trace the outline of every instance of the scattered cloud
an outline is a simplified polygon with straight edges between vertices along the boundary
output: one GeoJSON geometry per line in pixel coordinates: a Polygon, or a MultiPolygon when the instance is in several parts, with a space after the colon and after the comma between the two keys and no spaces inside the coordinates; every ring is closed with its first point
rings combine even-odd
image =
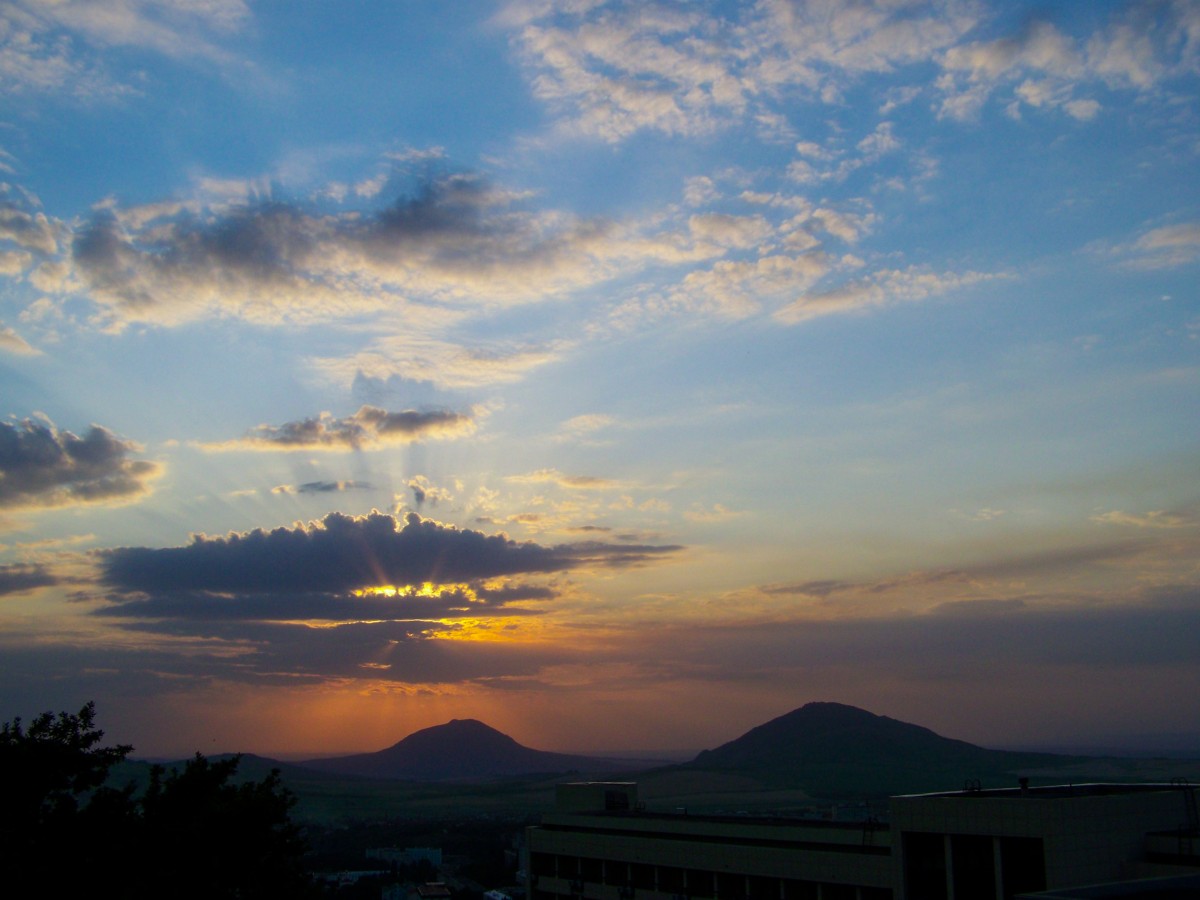
{"type": "Polygon", "coordinates": [[[554,438],[559,441],[594,441],[597,433],[611,429],[617,421],[611,416],[606,414],[593,413],[576,416],[562,423],[554,438]]]}
{"type": "Polygon", "coordinates": [[[39,355],[40,351],[33,347],[10,327],[0,324],[0,349],[19,355],[39,355]]]}
{"type": "Polygon", "coordinates": [[[608,479],[593,476],[568,475],[555,469],[542,469],[530,473],[509,476],[505,479],[513,483],[528,484],[549,483],[564,488],[574,490],[606,490],[620,488],[619,484],[608,479]]]}
{"type": "Polygon", "coordinates": [[[151,481],[161,473],[161,466],[155,462],[133,459],[129,456],[141,449],[136,443],[120,439],[104,427],[94,424],[80,437],[69,431],[59,430],[48,418],[36,417],[0,423],[0,508],[9,510],[47,508],[91,504],[118,504],[136,501],[149,492],[151,481]]]}
{"type": "Polygon", "coordinates": [[[733,7],[727,19],[710,9],[696,10],[663,4],[590,3],[569,7],[511,3],[503,20],[516,31],[516,46],[530,74],[534,93],[558,114],[563,131],[617,142],[645,129],[672,135],[700,135],[747,120],[766,125],[768,134],[778,134],[783,120],[774,104],[781,95],[799,92],[820,102],[836,102],[845,88],[864,73],[892,71],[897,66],[923,61],[951,44],[976,23],[972,14],[961,5],[948,3],[917,9],[886,3],[800,5],[776,1],[733,7]]]}
{"type": "Polygon", "coordinates": [[[133,92],[133,87],[113,71],[107,56],[112,49],[126,47],[148,50],[177,60],[200,59],[228,65],[234,57],[221,46],[222,39],[237,31],[251,17],[244,0],[207,0],[203,4],[179,0],[121,0],[117,2],[74,0],[46,3],[35,0],[15,0],[0,9],[0,85],[10,92],[63,92],[85,98],[110,97],[133,92]]]}
{"type": "Polygon", "coordinates": [[[726,521],[743,516],[743,512],[733,510],[721,504],[717,503],[707,508],[697,504],[683,513],[684,518],[690,521],[701,523],[714,523],[726,521]]]}
{"type": "Polygon", "coordinates": [[[435,485],[426,477],[422,475],[416,475],[408,481],[407,486],[412,493],[414,505],[419,512],[428,503],[432,508],[440,504],[453,501],[453,495],[449,490],[435,485]]]}
{"type": "Polygon", "coordinates": [[[1195,71],[1200,54],[1196,37],[1200,30],[1200,19],[1193,5],[1185,2],[1146,2],[1129,4],[1103,28],[1079,40],[1065,34],[1048,21],[1031,21],[1016,35],[948,47],[940,58],[943,74],[936,85],[943,94],[940,115],[960,120],[977,117],[987,100],[1000,89],[1011,86],[1013,92],[1006,106],[1009,115],[1019,117],[1022,106],[1038,109],[1059,109],[1084,122],[1097,116],[1102,106],[1093,98],[1076,96],[1076,91],[1090,87],[1147,91],[1173,76],[1195,71]]]}
{"type": "MultiPolygon", "coordinates": [[[[44,258],[57,253],[62,227],[45,215],[36,199],[30,194],[8,184],[0,184],[0,241],[6,242],[44,258]]],[[[26,267],[33,260],[32,256],[24,255],[12,258],[22,260],[26,267]]]]}
{"type": "Polygon", "coordinates": [[[369,490],[373,486],[366,482],[354,481],[313,481],[297,485],[284,484],[272,487],[272,493],[281,494],[335,493],[354,490],[369,490]]]}
{"type": "Polygon", "coordinates": [[[271,451],[321,451],[344,452],[371,449],[432,439],[453,439],[474,433],[477,421],[473,417],[445,410],[423,411],[410,410],[393,412],[365,405],[350,417],[336,418],[324,411],[317,417],[288,423],[278,426],[260,425],[243,437],[232,441],[202,444],[203,449],[214,451],[252,450],[271,451]]]}
{"type": "Polygon", "coordinates": [[[1200,220],[1152,228],[1146,231],[1130,244],[1119,245],[1111,251],[1121,259],[1124,266],[1134,269],[1164,269],[1190,264],[1200,258],[1200,220]]]}
{"type": "Polygon", "coordinates": [[[480,387],[517,382],[537,369],[563,359],[574,345],[566,339],[539,343],[493,341],[469,346],[445,340],[406,334],[398,334],[376,338],[363,350],[344,357],[313,358],[307,362],[311,368],[335,383],[350,385],[363,378],[384,381],[397,378],[417,381],[428,380],[443,388],[455,389],[480,387]]]}
{"type": "Polygon", "coordinates": [[[1101,524],[1110,525],[1129,526],[1138,528],[1165,529],[1190,528],[1200,524],[1195,515],[1184,512],[1160,510],[1150,511],[1143,514],[1137,514],[1116,510],[1113,510],[1092,516],[1091,521],[1101,524]]]}
{"type": "Polygon", "coordinates": [[[861,312],[901,302],[917,301],[974,285],[981,282],[1004,276],[970,271],[962,273],[945,272],[940,274],[916,267],[903,270],[881,270],[867,279],[853,281],[839,288],[804,296],[777,311],[774,318],[786,324],[796,324],[825,315],[861,312]]]}

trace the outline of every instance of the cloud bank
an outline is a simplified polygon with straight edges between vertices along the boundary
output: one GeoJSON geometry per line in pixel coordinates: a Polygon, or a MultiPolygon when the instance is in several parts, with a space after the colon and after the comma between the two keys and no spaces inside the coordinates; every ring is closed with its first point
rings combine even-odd
{"type": "Polygon", "coordinates": [[[105,584],[121,592],[206,591],[263,594],[287,594],[311,592],[348,592],[376,587],[469,583],[497,577],[561,572],[586,567],[629,567],[665,558],[683,549],[674,545],[616,545],[588,542],[543,546],[531,542],[519,543],[503,536],[449,527],[410,513],[401,525],[393,516],[377,513],[358,518],[331,512],[318,523],[217,537],[196,536],[188,546],[162,549],[135,547],[103,551],[99,556],[105,584]]]}

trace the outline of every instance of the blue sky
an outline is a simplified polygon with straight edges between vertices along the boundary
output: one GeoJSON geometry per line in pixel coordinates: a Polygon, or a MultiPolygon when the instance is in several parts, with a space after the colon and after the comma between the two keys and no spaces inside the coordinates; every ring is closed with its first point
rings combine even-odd
{"type": "Polygon", "coordinates": [[[1084,742],[1122,733],[1200,732],[1200,568],[1200,297],[1200,8],[1188,1],[1038,5],[974,2],[545,3],[245,3],[240,0],[19,0],[0,11],[0,699],[5,718],[96,701],[103,726],[145,754],[233,748],[271,753],[372,750],[451,717],[475,716],[538,748],[574,750],[711,746],[812,699],[848,702],[981,743],[1084,742]]]}

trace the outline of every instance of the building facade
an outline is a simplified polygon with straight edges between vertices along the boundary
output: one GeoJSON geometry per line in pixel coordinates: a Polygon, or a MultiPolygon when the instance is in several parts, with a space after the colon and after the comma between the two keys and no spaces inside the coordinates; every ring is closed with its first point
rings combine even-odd
{"type": "Polygon", "coordinates": [[[527,833],[529,900],[887,900],[1011,900],[1045,891],[1160,875],[1200,875],[1200,839],[1196,839],[1195,796],[1187,785],[1086,785],[949,792],[891,798],[889,821],[845,822],[741,816],[703,816],[645,811],[638,802],[634,783],[586,783],[559,786],[555,810],[527,833]]]}

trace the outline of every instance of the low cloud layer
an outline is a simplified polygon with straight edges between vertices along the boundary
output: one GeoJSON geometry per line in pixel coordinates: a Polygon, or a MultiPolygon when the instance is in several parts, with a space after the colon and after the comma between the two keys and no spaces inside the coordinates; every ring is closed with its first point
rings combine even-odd
{"type": "Polygon", "coordinates": [[[207,450],[311,451],[316,450],[339,452],[369,449],[430,439],[451,439],[472,433],[476,426],[474,417],[445,410],[420,411],[412,410],[393,412],[364,404],[352,417],[336,418],[326,412],[316,417],[277,425],[260,425],[243,437],[232,441],[203,445],[207,450]]]}
{"type": "Polygon", "coordinates": [[[236,593],[289,594],[297,592],[345,592],[383,586],[468,583],[497,577],[560,572],[586,567],[624,567],[640,565],[670,556],[682,548],[672,545],[616,545],[588,542],[543,546],[531,542],[519,543],[504,536],[448,527],[410,513],[402,524],[392,516],[378,513],[356,518],[332,512],[319,523],[287,529],[261,530],[215,538],[197,536],[189,546],[160,549],[137,547],[104,551],[100,558],[105,584],[122,592],[222,591],[236,593]]]}
{"type": "Polygon", "coordinates": [[[46,418],[29,418],[14,422],[0,422],[0,509],[46,508],[73,505],[130,502],[149,492],[150,481],[161,472],[157,463],[129,458],[141,448],[133,442],[120,439],[101,425],[93,425],[80,437],[69,431],[60,430],[46,418]]]}
{"type": "Polygon", "coordinates": [[[49,572],[44,566],[29,564],[0,565],[0,596],[24,593],[40,587],[51,586],[58,583],[58,578],[49,572]]]}

